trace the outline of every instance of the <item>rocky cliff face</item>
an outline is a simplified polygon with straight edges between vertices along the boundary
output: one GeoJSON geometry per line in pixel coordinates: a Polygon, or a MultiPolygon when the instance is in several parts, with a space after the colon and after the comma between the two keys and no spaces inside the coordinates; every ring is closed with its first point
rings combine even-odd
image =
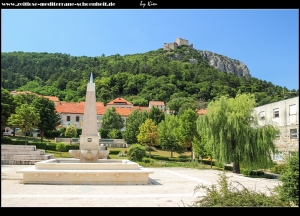
{"type": "Polygon", "coordinates": [[[250,78],[251,76],[249,70],[245,64],[237,60],[231,59],[227,57],[208,51],[197,50],[202,55],[203,59],[207,61],[210,65],[216,68],[217,70],[229,73],[231,73],[239,77],[243,77],[250,78]]]}

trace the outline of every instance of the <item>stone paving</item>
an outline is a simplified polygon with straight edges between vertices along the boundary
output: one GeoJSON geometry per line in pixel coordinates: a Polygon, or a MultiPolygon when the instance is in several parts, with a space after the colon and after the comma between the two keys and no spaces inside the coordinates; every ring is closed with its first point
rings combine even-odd
{"type": "MultiPolygon", "coordinates": [[[[155,172],[149,175],[149,185],[56,185],[34,184],[22,184],[23,174],[16,173],[17,170],[32,166],[33,165],[1,165],[1,207],[183,207],[187,207],[200,196],[204,195],[205,191],[201,190],[194,194],[194,190],[197,185],[203,184],[207,185],[216,184],[218,179],[220,171],[214,170],[202,170],[183,168],[150,168],[155,172]]],[[[258,191],[262,191],[266,192],[278,185],[279,181],[275,179],[253,178],[245,177],[241,175],[230,173],[226,173],[230,181],[237,181],[246,187],[258,191]]]]}

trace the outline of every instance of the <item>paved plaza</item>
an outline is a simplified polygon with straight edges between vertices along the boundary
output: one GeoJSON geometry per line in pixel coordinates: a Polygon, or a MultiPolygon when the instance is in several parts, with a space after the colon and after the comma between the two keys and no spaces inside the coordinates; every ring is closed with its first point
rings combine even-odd
{"type": "MultiPolygon", "coordinates": [[[[207,185],[216,184],[218,179],[220,171],[214,170],[201,170],[185,168],[150,168],[155,172],[149,175],[149,185],[55,185],[33,184],[22,184],[23,173],[16,173],[16,171],[34,165],[1,165],[1,207],[181,207],[188,206],[200,196],[205,194],[204,189],[194,194],[194,190],[196,186],[202,184],[207,185]]],[[[248,188],[266,192],[278,185],[279,181],[276,179],[251,178],[229,172],[225,175],[230,176],[229,181],[237,181],[248,188]]]]}

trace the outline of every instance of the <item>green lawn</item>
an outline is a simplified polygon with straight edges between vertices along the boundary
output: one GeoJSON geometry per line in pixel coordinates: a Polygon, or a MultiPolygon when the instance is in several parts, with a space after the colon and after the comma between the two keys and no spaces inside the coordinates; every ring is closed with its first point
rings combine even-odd
{"type": "MultiPolygon", "coordinates": [[[[194,161],[186,162],[178,162],[172,161],[156,160],[152,158],[148,159],[148,156],[141,161],[137,163],[142,166],[147,167],[183,167],[188,168],[207,169],[211,169],[211,165],[205,165],[194,161]]],[[[53,154],[55,159],[56,158],[72,158],[72,156],[68,153],[70,152],[61,152],[46,150],[46,154],[53,154]]],[[[151,156],[158,156],[168,158],[172,157],[170,151],[168,151],[160,149],[156,149],[156,150],[151,152],[151,156]]],[[[189,158],[191,157],[191,153],[192,152],[188,151],[181,154],[179,154],[175,152],[173,152],[173,158],[177,158],[180,156],[186,156],[189,158]]],[[[116,154],[109,154],[108,158],[111,159],[128,159],[128,157],[126,156],[119,156],[116,154]]],[[[113,151],[122,152],[129,151],[129,148],[110,148],[109,146],[108,150],[113,151]]],[[[40,138],[26,137],[26,141],[40,142],[40,138]]],[[[44,138],[43,140],[44,142],[48,142],[55,143],[55,139],[50,139],[44,138]]],[[[10,138],[14,139],[19,140],[24,140],[24,137],[15,136],[10,138]]],[[[212,169],[216,169],[220,170],[221,168],[212,165],[212,169]]],[[[146,151],[147,155],[149,154],[148,150],[147,152],[146,151]]]]}

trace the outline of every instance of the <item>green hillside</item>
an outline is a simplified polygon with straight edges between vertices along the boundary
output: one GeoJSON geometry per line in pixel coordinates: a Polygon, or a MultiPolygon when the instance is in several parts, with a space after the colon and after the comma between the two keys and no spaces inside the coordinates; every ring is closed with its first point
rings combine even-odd
{"type": "MultiPolygon", "coordinates": [[[[238,91],[244,92],[255,93],[258,105],[261,105],[278,101],[283,99],[283,91],[287,92],[292,90],[275,85],[270,82],[252,77],[247,79],[243,77],[239,78],[235,75],[217,71],[206,62],[196,50],[185,46],[181,46],[171,52],[167,52],[162,49],[131,55],[119,55],[88,57],[84,56],[78,57],[60,53],[33,53],[19,52],[1,53],[1,83],[2,87],[8,90],[29,91],[44,95],[58,96],[61,101],[84,101],[87,83],[89,80],[90,73],[93,73],[96,89],[97,101],[101,101],[105,103],[117,97],[122,97],[132,102],[136,105],[148,105],[148,100],[161,100],[167,102],[174,98],[181,97],[191,97],[198,100],[209,102],[214,98],[226,94],[233,98],[238,91]],[[180,60],[170,60],[176,54],[180,54],[180,60]],[[189,63],[190,58],[196,59],[199,63],[193,64],[189,63]]],[[[285,95],[290,98],[299,95],[299,90],[293,90],[295,93],[285,95]]]]}

